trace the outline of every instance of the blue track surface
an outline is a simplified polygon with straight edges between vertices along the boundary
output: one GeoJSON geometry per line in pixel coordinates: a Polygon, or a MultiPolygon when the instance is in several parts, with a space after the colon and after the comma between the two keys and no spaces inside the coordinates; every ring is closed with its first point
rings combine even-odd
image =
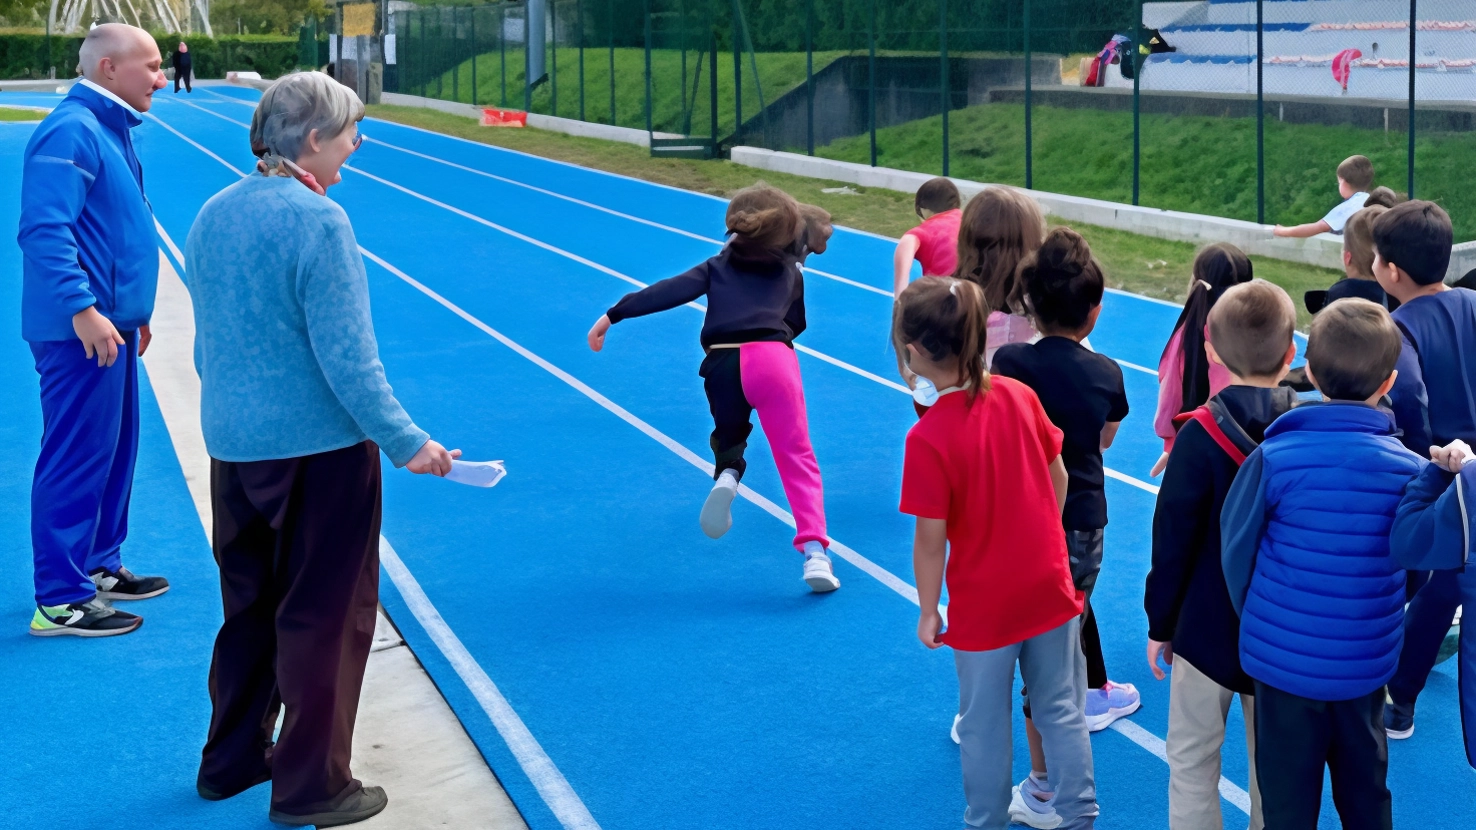
{"type": "MultiPolygon", "coordinates": [[[[383,582],[385,605],[534,829],[578,825],[579,808],[604,828],[956,827],[963,808],[956,749],[946,735],[957,697],[951,658],[916,644],[914,604],[854,564],[837,563],[841,592],[816,598],[801,584],[789,526],[748,500],[735,504],[735,530],[716,543],[697,529],[710,420],[697,373],[700,312],[685,308],[618,326],[598,356],[583,344],[587,326],[625,290],[681,271],[717,250],[722,201],[373,120],[364,145],[332,196],[347,208],[366,253],[382,355],[397,393],[423,428],[474,458],[506,458],[511,475],[491,493],[393,472],[387,474],[385,534],[405,566],[383,582]]],[[[149,625],[117,644],[33,642],[20,627],[30,603],[26,502],[39,425],[28,352],[16,337],[19,257],[9,232],[0,244],[3,396],[0,560],[10,575],[0,596],[13,627],[0,627],[0,659],[22,678],[0,688],[12,712],[35,711],[60,674],[102,688],[109,701],[22,721],[0,755],[17,774],[0,784],[0,808],[16,805],[32,825],[78,795],[77,778],[41,762],[43,746],[97,746],[98,707],[130,721],[128,797],[170,813],[112,826],[242,827],[264,822],[265,790],[220,806],[197,801],[190,785],[206,721],[205,672],[217,611],[213,566],[159,416],[149,397],[130,562],[170,574],[178,587],[149,608],[149,625]]],[[[915,419],[887,348],[891,241],[842,229],[815,267],[883,294],[817,274],[806,279],[811,329],[800,341],[813,438],[825,477],[831,534],[877,568],[910,583],[911,521],[896,512],[903,435],[915,419]]],[[[1128,729],[1094,737],[1103,829],[1165,826],[1167,766],[1149,750],[1165,733],[1168,684],[1153,682],[1145,664],[1141,589],[1148,566],[1153,495],[1136,484],[1112,480],[1106,563],[1095,597],[1111,676],[1141,689],[1145,704],[1128,729]]],[[[136,138],[152,203],[169,239],[181,248],[199,206],[253,165],[245,135],[256,93],[217,87],[188,98],[163,95],[136,138]]],[[[1454,668],[1445,663],[1430,680],[1414,739],[1390,747],[1396,819],[1436,827],[1476,826],[1476,781],[1458,745],[1454,668]]],[[[1112,293],[1091,342],[1100,351],[1141,368],[1154,366],[1178,309],[1112,293]]],[[[1134,412],[1107,458],[1109,468],[1141,482],[1159,451],[1150,423],[1157,381],[1149,372],[1125,369],[1134,412]]],[[[0,124],[0,227],[15,227],[18,154],[31,127],[0,124]]],[[[758,431],[745,483],[783,509],[782,490],[758,431]]],[[[1238,717],[1231,724],[1224,775],[1239,788],[1247,781],[1238,717]]],[[[56,96],[6,96],[6,102],[44,105],[56,96]]],[[[1244,815],[1226,801],[1227,827],[1245,826],[1244,815]]],[[[86,776],[111,783],[124,773],[106,768],[86,776]]],[[[1015,753],[1019,777],[1027,767],[1022,734],[1015,753]]],[[[1322,827],[1337,827],[1329,799],[1322,827]]]]}

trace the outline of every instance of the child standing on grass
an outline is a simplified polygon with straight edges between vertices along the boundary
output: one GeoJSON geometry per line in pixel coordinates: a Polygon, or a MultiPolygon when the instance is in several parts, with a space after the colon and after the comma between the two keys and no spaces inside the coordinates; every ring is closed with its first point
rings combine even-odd
{"type": "Polygon", "coordinates": [[[757,410],[798,529],[793,544],[804,556],[803,579],[813,592],[830,592],[840,587],[829,558],[821,475],[810,441],[800,369],[791,341],[806,329],[802,280],[798,262],[805,225],[800,206],[787,194],[762,182],[738,192],[727,207],[726,221],[730,239],[719,254],[686,272],[626,295],[594,324],[587,337],[592,351],[601,351],[608,329],[617,322],[678,307],[706,295],[709,301],[700,341],[707,354],[700,369],[715,424],[710,443],[715,457],[714,482],[699,521],[706,535],[717,539],[731,527],[731,506],[746,466],[744,455],[752,411],[757,410]]]}
{"type": "MultiPolygon", "coordinates": [[[[1443,282],[1451,256],[1453,229],[1446,211],[1431,202],[1410,201],[1382,213],[1373,224],[1374,276],[1398,306],[1392,315],[1402,337],[1397,379],[1389,397],[1406,448],[1425,456],[1431,446],[1443,446],[1457,439],[1476,444],[1476,303],[1476,292],[1461,288],[1448,288],[1443,282]]],[[[1413,734],[1415,706],[1462,600],[1456,571],[1438,569],[1419,587],[1410,601],[1404,621],[1404,640],[1398,668],[1388,687],[1389,703],[1384,712],[1387,735],[1394,739],[1405,739],[1413,734]]],[[[1424,573],[1410,575],[1423,581],[1424,573]]]]}
{"type": "MultiPolygon", "coordinates": [[[[1089,731],[1098,731],[1139,709],[1141,697],[1131,684],[1114,684],[1108,678],[1090,598],[1102,565],[1104,530],[1107,520],[1102,453],[1110,445],[1129,409],[1122,372],[1117,363],[1080,345],[1096,324],[1106,281],[1084,238],[1067,227],[1051,229],[1037,254],[1029,257],[1019,266],[1026,302],[1042,338],[1034,344],[1017,343],[1003,346],[995,353],[991,373],[1021,381],[1035,392],[1048,418],[1064,432],[1061,454],[1070,479],[1062,518],[1073,582],[1085,598],[1081,640],[1086,660],[1086,720],[1089,731]]],[[[1057,816],[1042,804],[1050,799],[1046,761],[1027,698],[1025,709],[1027,735],[1031,752],[1032,772],[1016,789],[1011,808],[1011,820],[1041,828],[1053,827],[1057,816]]]]}
{"type": "Polygon", "coordinates": [[[961,197],[954,183],[948,178],[936,177],[923,183],[915,195],[915,212],[922,222],[919,226],[905,233],[899,241],[894,258],[894,295],[899,296],[909,283],[914,260],[921,263],[923,277],[953,275],[956,266],[958,249],[958,234],[961,216],[961,197]]]}
{"type": "Polygon", "coordinates": [[[935,405],[907,436],[900,510],[917,517],[914,562],[921,611],[917,635],[927,648],[953,647],[960,686],[959,734],[968,826],[1001,830],[1010,820],[1012,763],[1011,706],[1015,663],[1030,688],[1034,717],[1050,764],[1048,789],[1055,796],[1041,807],[1053,808],[1065,830],[1092,828],[1097,812],[1090,740],[1084,716],[1085,663],[1080,644],[1081,593],[1073,586],[1060,519],[1068,488],[1068,474],[1061,455],[1062,433],[1050,421],[1031,388],[1008,377],[989,378],[982,357],[988,310],[979,286],[963,280],[939,279],[915,282],[898,298],[893,331],[894,344],[914,371],[941,391],[935,405]],[[945,632],[939,604],[945,572],[951,600],[948,626],[945,632]]]}
{"type": "Polygon", "coordinates": [[[1395,383],[1395,366],[1401,351],[1399,330],[1385,308],[1361,299],[1345,299],[1328,306],[1313,320],[1307,350],[1307,375],[1328,402],[1303,404],[1282,416],[1267,430],[1265,441],[1248,456],[1231,487],[1222,514],[1222,563],[1231,601],[1240,617],[1240,659],[1255,688],[1255,766],[1267,828],[1316,828],[1325,769],[1330,770],[1334,800],[1344,829],[1392,827],[1391,796],[1386,784],[1388,757],[1383,718],[1386,682],[1394,675],[1401,645],[1406,577],[1390,556],[1390,529],[1404,489],[1426,462],[1399,442],[1392,417],[1376,405],[1395,383]]]}
{"type": "Polygon", "coordinates": [[[1374,178],[1374,170],[1370,160],[1363,155],[1354,155],[1344,160],[1337,168],[1337,179],[1339,194],[1343,201],[1318,222],[1289,227],[1275,225],[1272,233],[1278,237],[1303,238],[1314,236],[1320,233],[1343,233],[1346,222],[1357,211],[1365,207],[1374,178]]]}
{"type": "Polygon", "coordinates": [[[1155,433],[1164,441],[1164,452],[1149,473],[1151,477],[1160,476],[1167,464],[1177,431],[1174,419],[1181,414],[1193,411],[1229,384],[1230,378],[1224,367],[1209,360],[1205,347],[1205,333],[1209,313],[1221,296],[1231,287],[1253,279],[1253,267],[1249,258],[1238,248],[1227,243],[1214,243],[1199,251],[1192,266],[1192,275],[1185,304],[1161,357],[1158,369],[1159,393],[1154,423],[1155,433]]]}
{"type": "Polygon", "coordinates": [[[1267,428],[1297,403],[1296,393],[1278,385],[1294,357],[1295,308],[1284,290],[1262,279],[1230,288],[1210,312],[1207,353],[1231,375],[1231,383],[1182,425],[1168,463],[1154,513],[1152,567],[1146,581],[1144,605],[1148,618],[1147,660],[1156,679],[1165,679],[1159,660],[1172,666],[1166,754],[1170,768],[1168,830],[1220,830],[1222,821],[1218,792],[1226,720],[1234,695],[1240,694],[1250,763],[1251,830],[1261,830],[1263,822],[1255,764],[1253,681],[1242,670],[1239,655],[1239,621],[1232,607],[1221,564],[1220,513],[1243,458],[1263,440],[1267,428]]]}

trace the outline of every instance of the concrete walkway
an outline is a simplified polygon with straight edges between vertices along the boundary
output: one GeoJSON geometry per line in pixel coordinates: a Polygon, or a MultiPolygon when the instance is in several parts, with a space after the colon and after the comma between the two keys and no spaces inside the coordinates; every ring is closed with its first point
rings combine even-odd
{"type": "MultiPolygon", "coordinates": [[[[365,678],[355,736],[353,767],[356,776],[369,784],[384,786],[391,800],[384,813],[359,825],[367,830],[420,830],[443,827],[495,830],[526,830],[526,824],[437,689],[381,608],[365,678]]],[[[154,337],[144,363],[207,537],[210,531],[209,464],[199,423],[200,384],[193,365],[194,322],[189,294],[169,261],[161,252],[159,289],[152,327],[154,337]]]]}

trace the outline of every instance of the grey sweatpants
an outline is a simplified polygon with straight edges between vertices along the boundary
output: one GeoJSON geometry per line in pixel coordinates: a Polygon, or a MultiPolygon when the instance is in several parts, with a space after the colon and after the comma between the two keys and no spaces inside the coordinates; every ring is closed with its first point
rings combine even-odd
{"type": "Polygon", "coordinates": [[[1080,620],[1075,617],[1058,628],[1010,646],[983,652],[954,651],[960,687],[960,720],[958,724],[963,781],[967,805],[964,820],[969,827],[1001,830],[1008,825],[1012,783],[1012,694],[1016,661],[1030,692],[1034,723],[1041,735],[1049,766],[1049,785],[1056,794],[1055,808],[1064,828],[1089,828],[1097,811],[1090,739],[1085,721],[1085,662],[1080,643],[1080,620]]]}

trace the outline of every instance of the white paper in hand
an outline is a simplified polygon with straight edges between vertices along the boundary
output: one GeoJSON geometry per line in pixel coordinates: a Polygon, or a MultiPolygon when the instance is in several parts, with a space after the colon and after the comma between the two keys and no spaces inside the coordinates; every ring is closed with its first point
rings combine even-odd
{"type": "Polygon", "coordinates": [[[507,473],[501,460],[477,462],[454,460],[451,471],[445,476],[446,479],[471,486],[490,488],[496,485],[507,473]]]}

